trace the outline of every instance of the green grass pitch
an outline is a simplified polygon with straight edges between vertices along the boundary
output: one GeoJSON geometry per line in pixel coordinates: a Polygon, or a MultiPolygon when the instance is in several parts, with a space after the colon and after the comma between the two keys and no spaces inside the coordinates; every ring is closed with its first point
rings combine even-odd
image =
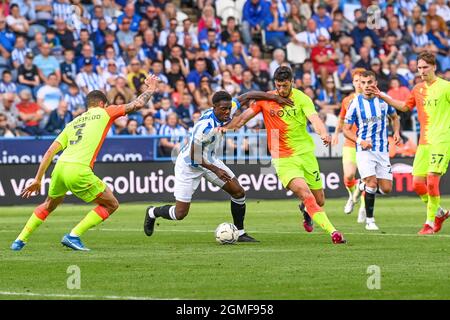
{"type": "MultiPolygon", "coordinates": [[[[312,234],[307,234],[300,225],[300,217],[295,200],[272,201],[248,200],[246,222],[247,231],[262,242],[231,245],[220,245],[215,242],[213,231],[220,222],[232,221],[228,202],[194,202],[188,217],[183,221],[176,222],[159,219],[155,234],[149,238],[142,232],[145,204],[123,204],[107,222],[85,234],[83,239],[90,252],[75,252],[61,246],[59,242],[63,234],[69,231],[93,206],[63,205],[53,213],[31,238],[26,247],[20,252],[13,252],[8,248],[28,218],[33,207],[0,207],[0,299],[267,299],[450,299],[449,263],[450,259],[450,222],[446,223],[439,234],[425,237],[416,235],[425,219],[425,207],[417,197],[391,198],[378,197],[376,201],[376,217],[380,232],[369,232],[356,222],[356,209],[350,216],[343,213],[344,199],[327,200],[326,209],[331,221],[346,235],[348,245],[332,245],[329,236],[317,228],[312,234]],[[80,269],[80,289],[68,289],[67,284],[73,274],[68,268],[74,265],[80,269]],[[367,285],[376,284],[371,265],[379,267],[380,280],[378,289],[367,285]]],[[[442,198],[442,205],[450,208],[450,198],[442,198]]]]}

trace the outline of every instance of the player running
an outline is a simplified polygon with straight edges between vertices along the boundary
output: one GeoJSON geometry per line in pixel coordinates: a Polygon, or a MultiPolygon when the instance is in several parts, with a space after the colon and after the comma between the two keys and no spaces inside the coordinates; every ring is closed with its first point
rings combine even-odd
{"type": "Polygon", "coordinates": [[[313,140],[306,130],[307,118],[312,124],[315,131],[319,134],[325,145],[329,144],[331,140],[322,121],[315,110],[312,100],[300,90],[293,88],[293,77],[291,69],[285,66],[281,66],[275,71],[274,78],[276,90],[274,93],[294,101],[294,106],[283,106],[278,103],[269,101],[259,101],[253,104],[238,117],[233,120],[227,127],[231,129],[238,129],[258,113],[262,111],[267,132],[269,149],[272,157],[272,163],[284,187],[292,191],[304,204],[313,221],[319,225],[331,235],[332,242],[336,244],[346,242],[342,234],[332,225],[322,207],[325,200],[319,166],[314,153],[315,146],[313,140]]]}
{"type": "MultiPolygon", "coordinates": [[[[344,208],[344,213],[348,214],[352,213],[354,205],[359,201],[361,193],[357,185],[356,174],[357,167],[356,162],[356,143],[346,138],[345,138],[342,155],[344,183],[349,195],[347,202],[344,208]]],[[[344,126],[344,122],[348,108],[352,100],[362,93],[362,90],[360,84],[360,76],[366,70],[362,68],[355,68],[352,72],[353,85],[355,89],[355,92],[350,94],[343,99],[338,124],[332,137],[332,144],[337,146],[338,140],[338,136],[344,126]]],[[[358,223],[365,223],[366,214],[364,200],[362,196],[360,208],[358,214],[358,223]]],[[[358,130],[355,124],[352,129],[355,134],[358,130]]]]}
{"type": "Polygon", "coordinates": [[[84,219],[68,233],[64,235],[61,241],[63,245],[76,250],[88,251],[79,237],[88,230],[106,220],[112,213],[116,211],[119,205],[118,201],[106,184],[93,173],[94,163],[108,131],[115,119],[137,110],[145,106],[156,90],[159,79],[151,74],[145,81],[147,88],[136,100],[128,104],[107,106],[108,102],[106,97],[101,91],[95,90],[90,92],[87,96],[87,111],[70,122],[52,144],[46,152],[33,182],[23,190],[22,196],[27,199],[34,193],[38,193],[41,188],[41,180],[52,160],[59,151],[64,150],[57,162],[51,176],[51,181],[47,199],[35,209],[22,231],[12,244],[11,249],[17,251],[23,248],[31,235],[45,220],[50,213],[56,209],[58,205],[62,203],[67,192],[70,191],[76,196],[87,203],[95,202],[98,206],[89,212],[84,219]]]}
{"type": "Polygon", "coordinates": [[[399,131],[400,127],[399,119],[394,108],[372,94],[369,88],[377,84],[376,77],[372,71],[364,71],[360,77],[360,81],[362,93],[353,99],[348,109],[343,130],[345,136],[352,141],[356,143],[356,161],[359,173],[365,185],[365,205],[367,217],[366,218],[366,230],[380,230],[375,223],[374,212],[375,195],[378,191],[383,194],[390,193],[392,189],[392,170],[389,158],[388,145],[388,117],[393,123],[393,134],[394,142],[398,143],[400,139],[399,131]],[[355,123],[358,129],[356,135],[351,128],[355,123]]]}
{"type": "Polygon", "coordinates": [[[400,111],[406,112],[416,107],[418,112],[420,127],[420,138],[413,165],[413,185],[415,191],[427,206],[427,216],[425,224],[418,234],[427,235],[439,232],[444,222],[449,216],[449,211],[444,209],[440,205],[440,192],[439,185],[441,177],[446,173],[450,157],[450,82],[436,76],[436,60],[434,55],[428,52],[422,52],[417,58],[419,74],[423,81],[414,87],[408,99],[404,102],[393,99],[385,93],[381,93],[378,88],[374,87],[372,92],[400,111]]]}
{"type": "Polygon", "coordinates": [[[204,112],[199,120],[195,125],[188,144],[183,148],[177,158],[175,166],[175,181],[174,194],[177,204],[158,207],[149,206],[145,212],[144,231],[147,236],[153,235],[155,222],[158,217],[170,220],[183,220],[188,214],[192,197],[199,185],[202,177],[227,192],[231,197],[231,210],[234,224],[239,230],[238,242],[259,242],[244,231],[244,220],[246,211],[245,192],[233,173],[217,156],[215,151],[222,145],[222,134],[217,129],[229,121],[232,113],[240,113],[239,108],[250,100],[257,99],[272,99],[281,103],[292,104],[291,100],[262,92],[250,92],[241,96],[237,100],[232,98],[230,94],[225,91],[219,91],[214,94],[212,99],[213,108],[204,112]]]}

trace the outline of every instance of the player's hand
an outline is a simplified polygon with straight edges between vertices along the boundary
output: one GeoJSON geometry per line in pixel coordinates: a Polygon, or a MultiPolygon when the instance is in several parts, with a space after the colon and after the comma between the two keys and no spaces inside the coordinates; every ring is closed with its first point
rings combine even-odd
{"type": "Polygon", "coordinates": [[[274,95],[274,101],[283,106],[287,105],[292,107],[294,106],[294,102],[288,98],[282,97],[278,95],[274,95]]]}
{"type": "Polygon", "coordinates": [[[153,74],[150,74],[145,80],[145,85],[146,83],[147,87],[146,91],[154,92],[157,91],[158,87],[158,84],[160,80],[161,79],[153,74]]]}
{"type": "Polygon", "coordinates": [[[375,95],[377,97],[381,97],[381,92],[377,87],[373,85],[368,88],[369,93],[375,95]]]}
{"type": "Polygon", "coordinates": [[[229,129],[225,127],[217,127],[212,130],[216,133],[223,134],[224,134],[228,132],[232,132],[236,131],[233,129],[229,129]]]}
{"type": "Polygon", "coordinates": [[[393,134],[393,138],[396,145],[400,145],[401,141],[401,138],[399,133],[397,132],[396,132],[393,134]]]}
{"type": "Polygon", "coordinates": [[[218,168],[217,168],[214,173],[218,176],[218,178],[225,182],[226,183],[232,180],[232,179],[225,170],[218,168]]]}
{"type": "Polygon", "coordinates": [[[331,142],[331,136],[327,134],[323,134],[322,136],[321,134],[321,138],[323,142],[323,143],[325,146],[329,146],[331,142]]]}
{"type": "Polygon", "coordinates": [[[339,134],[334,134],[332,135],[331,144],[333,145],[337,145],[339,140],[338,135],[339,134]]]}
{"type": "Polygon", "coordinates": [[[362,140],[360,144],[363,150],[367,150],[372,148],[372,143],[368,141],[364,140],[362,140]]]}
{"type": "Polygon", "coordinates": [[[24,189],[21,193],[22,198],[28,198],[34,193],[39,194],[41,187],[41,182],[35,179],[34,179],[30,185],[24,189]]]}

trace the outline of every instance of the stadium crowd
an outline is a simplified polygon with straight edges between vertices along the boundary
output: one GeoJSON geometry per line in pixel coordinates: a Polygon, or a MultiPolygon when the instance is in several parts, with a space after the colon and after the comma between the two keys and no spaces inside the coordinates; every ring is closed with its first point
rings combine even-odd
{"type": "MultiPolygon", "coordinates": [[[[181,138],[193,125],[203,111],[211,107],[211,95],[218,90],[227,90],[233,97],[252,90],[273,90],[272,77],[275,69],[281,65],[290,65],[296,74],[295,86],[311,97],[317,110],[331,132],[336,125],[341,101],[352,89],[351,70],[357,66],[376,72],[379,89],[400,100],[405,100],[413,86],[418,82],[416,56],[423,51],[433,52],[437,56],[439,76],[450,81],[450,9],[448,0],[375,0],[371,1],[307,0],[183,0],[174,2],[165,0],[104,0],[100,1],[62,0],[11,0],[0,3],[0,136],[9,137],[27,135],[56,135],[75,117],[85,111],[84,98],[90,90],[100,90],[106,93],[111,104],[128,103],[145,90],[144,78],[151,72],[161,78],[160,90],[145,109],[115,121],[108,135],[168,135],[174,138],[161,139],[161,146],[167,153],[180,146],[181,138]],[[353,5],[349,16],[345,5],[353,5]]],[[[417,131],[417,114],[404,112],[401,116],[402,129],[417,131]]],[[[262,129],[263,121],[257,117],[247,124],[246,130],[262,129]]]]}

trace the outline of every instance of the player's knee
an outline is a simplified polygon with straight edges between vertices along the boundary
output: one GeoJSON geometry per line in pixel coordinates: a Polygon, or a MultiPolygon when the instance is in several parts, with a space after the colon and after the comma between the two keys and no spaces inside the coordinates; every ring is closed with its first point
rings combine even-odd
{"type": "Polygon", "coordinates": [[[325,205],[325,201],[324,197],[321,196],[321,197],[316,198],[316,201],[319,206],[322,207],[325,205]]]}
{"type": "Polygon", "coordinates": [[[175,213],[177,220],[183,220],[188,214],[189,210],[187,209],[176,209],[175,213]]]}
{"type": "Polygon", "coordinates": [[[438,196],[440,195],[439,188],[440,177],[435,175],[431,175],[427,176],[427,190],[429,195],[432,196],[438,196]]]}
{"type": "Polygon", "coordinates": [[[365,182],[366,187],[373,188],[373,189],[377,189],[378,187],[377,183],[377,179],[375,178],[369,178],[371,179],[366,179],[365,182]]]}
{"type": "Polygon", "coordinates": [[[108,203],[107,208],[108,212],[111,214],[116,211],[119,207],[119,203],[117,199],[114,198],[114,199],[109,202],[111,203],[108,203]]]}
{"type": "Polygon", "coordinates": [[[392,185],[388,185],[386,186],[380,186],[380,190],[381,190],[383,194],[387,194],[391,192],[392,190],[392,185]]]}
{"type": "Polygon", "coordinates": [[[236,199],[240,199],[245,197],[245,191],[241,186],[237,191],[232,194],[231,196],[236,199]]]}
{"type": "Polygon", "coordinates": [[[423,195],[428,193],[426,182],[423,180],[414,179],[413,182],[413,188],[415,192],[419,195],[423,195]]]}

